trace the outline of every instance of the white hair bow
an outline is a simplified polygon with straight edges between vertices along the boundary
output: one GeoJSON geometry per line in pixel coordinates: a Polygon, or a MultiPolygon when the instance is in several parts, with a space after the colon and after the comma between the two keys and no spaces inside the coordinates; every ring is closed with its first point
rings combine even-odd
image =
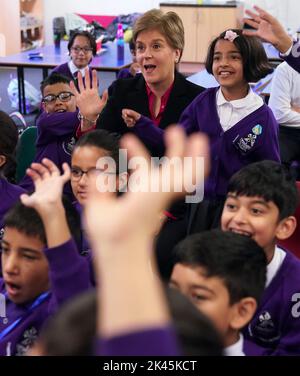
{"type": "Polygon", "coordinates": [[[235,32],[231,30],[227,30],[225,34],[224,39],[229,40],[231,42],[233,42],[239,35],[235,32]]]}

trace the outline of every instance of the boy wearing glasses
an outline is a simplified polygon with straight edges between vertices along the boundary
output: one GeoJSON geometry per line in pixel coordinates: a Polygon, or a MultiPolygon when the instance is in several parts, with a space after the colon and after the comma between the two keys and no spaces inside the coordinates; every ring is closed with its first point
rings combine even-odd
{"type": "MultiPolygon", "coordinates": [[[[94,127],[96,123],[97,117],[94,113],[90,113],[88,103],[93,100],[93,94],[98,96],[97,85],[97,78],[95,74],[93,75],[92,88],[88,89],[83,88],[82,92],[75,97],[70,86],[71,79],[58,73],[53,73],[41,83],[42,101],[43,112],[39,117],[37,121],[38,136],[36,143],[37,153],[33,162],[40,163],[43,158],[48,158],[60,168],[64,162],[70,164],[72,151],[77,138],[94,127]]],[[[33,190],[33,185],[30,177],[24,177],[20,185],[25,189],[29,191],[33,190]]],[[[73,197],[71,187],[68,183],[63,191],[72,199],[73,197]]],[[[87,83],[90,87],[90,78],[88,76],[87,83]]]]}
{"type": "Polygon", "coordinates": [[[93,58],[96,54],[97,49],[95,39],[89,32],[85,31],[78,31],[73,34],[69,41],[68,46],[70,61],[59,66],[54,69],[53,72],[60,73],[73,80],[78,88],[78,72],[81,72],[82,76],[85,77],[85,69],[88,68],[89,70],[90,79],[92,76],[92,72],[89,65],[93,58]]]}

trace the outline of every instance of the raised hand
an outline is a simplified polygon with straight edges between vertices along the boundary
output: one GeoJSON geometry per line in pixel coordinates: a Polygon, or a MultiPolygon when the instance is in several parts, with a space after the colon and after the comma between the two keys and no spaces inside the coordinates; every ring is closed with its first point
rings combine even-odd
{"type": "Polygon", "coordinates": [[[31,195],[24,194],[20,196],[21,201],[25,206],[34,208],[38,212],[42,219],[44,224],[47,238],[47,244],[49,248],[63,244],[70,239],[71,235],[66,219],[64,208],[62,202],[62,194],[64,185],[70,178],[70,168],[67,163],[63,163],[63,175],[54,163],[48,159],[44,158],[41,163],[33,163],[27,171],[27,175],[31,177],[34,183],[35,188],[35,192],[31,195]]]}
{"type": "Polygon", "coordinates": [[[133,110],[127,109],[123,109],[122,112],[122,117],[128,128],[130,128],[134,127],[137,121],[141,118],[141,114],[140,114],[133,110]]]}
{"type": "Polygon", "coordinates": [[[292,44],[292,40],[278,20],[270,14],[261,8],[254,6],[256,13],[250,10],[246,10],[246,14],[252,18],[244,18],[244,22],[256,30],[244,30],[243,33],[249,36],[256,36],[272,44],[282,53],[286,53],[292,44]]]}
{"type": "Polygon", "coordinates": [[[122,147],[127,149],[130,160],[138,158],[140,163],[135,171],[136,179],[144,185],[137,191],[133,184],[128,187],[129,192],[119,198],[113,197],[109,194],[99,193],[95,187],[96,181],[91,196],[86,206],[86,217],[87,229],[91,238],[97,243],[98,241],[103,245],[104,240],[116,242],[125,237],[133,235],[137,229],[140,234],[151,237],[155,231],[158,221],[158,214],[170,205],[172,200],[184,195],[187,191],[191,191],[191,186],[202,183],[208,169],[208,143],[206,137],[197,133],[187,139],[182,127],[169,127],[165,134],[167,150],[164,167],[154,167],[150,162],[150,157],[145,148],[137,138],[132,135],[126,135],[122,141],[122,147]],[[200,167],[195,163],[182,163],[188,157],[195,162],[197,157],[204,157],[206,171],[196,171],[200,167]],[[183,166],[181,174],[177,166],[175,161],[183,166]],[[169,172],[164,176],[163,169],[169,172]]]}
{"type": "Polygon", "coordinates": [[[129,69],[130,72],[132,76],[134,76],[138,73],[141,72],[141,68],[140,64],[139,64],[135,62],[136,63],[132,63],[129,69]]]}
{"type": "Polygon", "coordinates": [[[78,74],[78,85],[79,89],[78,91],[73,81],[70,84],[72,90],[75,96],[76,100],[77,107],[79,108],[81,114],[92,122],[97,120],[97,118],[102,111],[105,106],[108,99],[108,93],[106,90],[103,94],[102,98],[99,96],[98,87],[97,73],[94,69],[92,72],[92,81],[91,83],[89,70],[90,69],[86,68],[85,73],[85,83],[84,85],[82,76],[80,72],[78,74]]]}
{"type": "Polygon", "coordinates": [[[61,202],[63,188],[65,184],[70,178],[70,169],[68,164],[64,163],[63,166],[64,174],[63,172],[62,176],[58,168],[51,160],[44,158],[41,163],[32,163],[31,167],[26,171],[27,175],[31,177],[34,183],[35,188],[35,192],[31,195],[23,194],[21,198],[22,203],[26,206],[35,208],[38,211],[46,209],[47,207],[57,203],[57,202],[61,202]]]}
{"type": "MultiPolygon", "coordinates": [[[[200,183],[204,178],[205,172],[197,174],[197,164],[191,165],[178,174],[175,168],[170,168],[168,176],[164,176],[163,170],[158,167],[151,168],[150,158],[146,150],[139,140],[132,135],[126,135],[123,139],[122,146],[128,150],[129,168],[133,158],[139,158],[138,181],[145,183],[143,191],[133,191],[134,187],[119,198],[115,197],[108,193],[100,193],[94,188],[85,207],[85,223],[94,254],[94,263],[101,287],[98,291],[99,300],[98,327],[101,338],[108,338],[146,329],[163,328],[170,324],[169,314],[160,282],[153,274],[155,270],[155,263],[150,264],[153,257],[151,250],[152,241],[159,221],[159,213],[175,198],[185,193],[187,180],[192,177],[195,183],[200,183]],[[169,183],[170,188],[165,190],[163,183],[169,183]]],[[[191,157],[194,161],[198,156],[208,160],[208,142],[205,136],[196,134],[187,139],[184,130],[180,127],[170,127],[165,131],[168,159],[177,158],[180,162],[186,157],[191,157]]]]}

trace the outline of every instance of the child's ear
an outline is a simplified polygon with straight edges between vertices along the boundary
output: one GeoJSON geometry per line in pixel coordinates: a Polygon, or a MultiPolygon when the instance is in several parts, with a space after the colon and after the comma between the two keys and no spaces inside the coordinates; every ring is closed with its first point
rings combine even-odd
{"type": "Polygon", "coordinates": [[[46,106],[44,102],[42,102],[42,106],[43,112],[44,110],[47,114],[48,112],[46,108],[46,106]]]}
{"type": "Polygon", "coordinates": [[[275,234],[277,239],[280,240],[284,240],[290,237],[294,232],[297,226],[297,221],[295,217],[294,216],[290,216],[280,221],[275,234]]]}
{"type": "Polygon", "coordinates": [[[230,322],[230,327],[235,330],[239,331],[249,323],[253,317],[257,308],[257,301],[252,297],[247,297],[242,299],[238,302],[234,304],[232,316],[230,322]]]}
{"type": "Polygon", "coordinates": [[[0,167],[1,167],[5,164],[7,160],[5,156],[4,155],[0,155],[0,167]]]}

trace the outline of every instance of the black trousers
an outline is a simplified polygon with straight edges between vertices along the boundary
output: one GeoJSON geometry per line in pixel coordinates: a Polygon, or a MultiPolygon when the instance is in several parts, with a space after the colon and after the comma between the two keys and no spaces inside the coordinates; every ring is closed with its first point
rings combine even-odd
{"type": "Polygon", "coordinates": [[[300,129],[285,127],[280,125],[279,132],[279,137],[280,155],[282,164],[286,166],[292,173],[294,177],[298,180],[300,180],[300,170],[299,166],[294,167],[292,164],[294,162],[298,162],[300,165],[300,129]]]}
{"type": "Polygon", "coordinates": [[[157,238],[156,243],[156,258],[159,272],[160,276],[163,280],[168,281],[171,275],[174,263],[173,252],[174,247],[182,240],[186,237],[186,227],[187,229],[186,221],[186,217],[178,220],[167,220],[164,224],[157,238]]]}
{"type": "Polygon", "coordinates": [[[187,235],[189,235],[209,230],[220,227],[220,221],[223,209],[224,204],[226,197],[221,197],[213,199],[206,199],[201,202],[197,204],[191,204],[187,224],[187,235]]]}
{"type": "Polygon", "coordinates": [[[220,226],[220,220],[225,200],[225,197],[212,200],[205,200],[198,204],[190,204],[185,217],[175,221],[173,220],[167,220],[163,226],[156,240],[156,258],[161,278],[167,281],[170,277],[174,263],[173,251],[175,246],[188,235],[216,228],[220,226]]]}

